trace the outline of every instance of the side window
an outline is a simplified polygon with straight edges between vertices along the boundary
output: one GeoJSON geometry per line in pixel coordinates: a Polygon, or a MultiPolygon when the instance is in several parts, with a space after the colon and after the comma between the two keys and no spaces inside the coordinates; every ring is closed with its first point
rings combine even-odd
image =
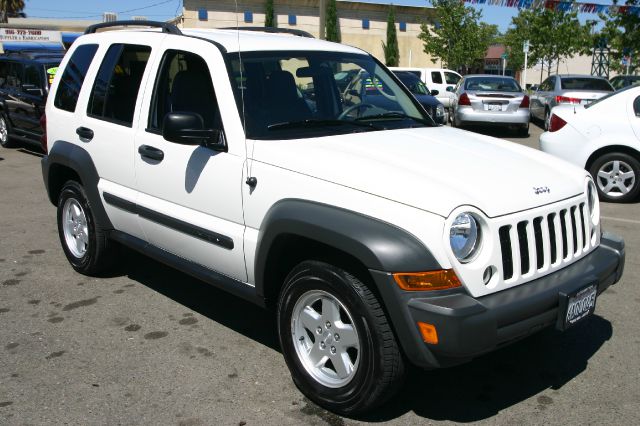
{"type": "Polygon", "coordinates": [[[0,61],[0,88],[4,88],[6,84],[7,80],[7,76],[9,71],[9,62],[5,61],[0,61]]]}
{"type": "Polygon", "coordinates": [[[7,86],[17,90],[21,90],[21,86],[23,77],[24,68],[22,63],[10,63],[9,72],[7,76],[7,86]]]}
{"type": "Polygon", "coordinates": [[[460,77],[456,74],[449,72],[444,72],[445,76],[446,83],[449,84],[453,85],[457,84],[460,79],[460,77]]]}
{"type": "Polygon", "coordinates": [[[634,100],[634,111],[636,116],[639,117],[640,117],[640,96],[634,100]]]}
{"type": "Polygon", "coordinates": [[[551,77],[549,80],[549,88],[546,90],[551,91],[555,91],[556,87],[556,77],[551,77]]]}
{"type": "Polygon", "coordinates": [[[54,102],[54,107],[71,112],[75,112],[78,97],[88,69],[98,48],[98,44],[88,44],[77,47],[66,66],[58,86],[54,102]]]}
{"type": "Polygon", "coordinates": [[[188,52],[173,50],[168,50],[163,57],[154,90],[154,97],[151,104],[148,129],[156,132],[161,130],[163,121],[166,114],[173,111],[194,112],[202,116],[204,129],[221,128],[218,106],[208,66],[200,56],[188,52]]]}
{"type": "Polygon", "coordinates": [[[90,97],[87,110],[87,114],[92,117],[131,127],[138,93],[143,74],[150,55],[151,50],[150,46],[122,44],[113,44],[108,50],[99,69],[90,97]]]}
{"type": "Polygon", "coordinates": [[[432,82],[435,84],[442,84],[443,82],[441,72],[437,71],[432,71],[431,74],[432,82]]]}
{"type": "Polygon", "coordinates": [[[551,87],[550,82],[550,78],[547,78],[539,87],[539,91],[549,91],[551,87]]]}
{"type": "Polygon", "coordinates": [[[42,78],[40,70],[44,68],[40,65],[25,65],[24,79],[23,84],[27,84],[35,86],[37,88],[42,88],[42,78]]]}

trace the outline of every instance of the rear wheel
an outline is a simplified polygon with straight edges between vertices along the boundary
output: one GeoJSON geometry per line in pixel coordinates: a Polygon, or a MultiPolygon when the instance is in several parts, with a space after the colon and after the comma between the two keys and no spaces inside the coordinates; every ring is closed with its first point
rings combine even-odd
{"type": "Polygon", "coordinates": [[[10,125],[5,114],[0,112],[0,145],[5,148],[12,148],[13,144],[10,138],[10,125]]]}
{"type": "Polygon", "coordinates": [[[522,125],[517,128],[517,132],[518,136],[523,137],[527,137],[529,134],[529,123],[525,124],[527,125],[522,125]]]}
{"type": "Polygon", "coordinates": [[[635,200],[640,192],[640,162],[635,158],[627,154],[619,152],[614,152],[603,155],[599,158],[591,165],[590,172],[595,182],[601,200],[613,202],[627,202],[635,200]]]}
{"type": "Polygon", "coordinates": [[[404,374],[404,363],[393,333],[379,302],[370,289],[357,278],[345,271],[325,263],[314,261],[305,261],[294,268],[287,278],[281,293],[278,306],[278,325],[281,348],[295,384],[305,396],[319,405],[340,414],[355,414],[380,404],[393,395],[403,380],[404,374]]]}
{"type": "Polygon", "coordinates": [[[76,271],[86,275],[96,275],[106,271],[113,265],[115,258],[115,251],[113,242],[108,239],[107,231],[97,222],[83,188],[80,184],[74,181],[67,181],[64,185],[59,196],[57,216],[59,236],[64,252],[69,262],[76,271]]]}
{"type": "Polygon", "coordinates": [[[545,132],[546,131],[549,131],[550,125],[550,110],[546,109],[545,112],[544,119],[544,123],[543,123],[545,132]]]}

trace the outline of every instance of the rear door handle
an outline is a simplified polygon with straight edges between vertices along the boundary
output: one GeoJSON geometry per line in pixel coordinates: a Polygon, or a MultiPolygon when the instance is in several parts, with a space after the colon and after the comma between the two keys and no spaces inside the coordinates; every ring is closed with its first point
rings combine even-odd
{"type": "Polygon", "coordinates": [[[92,140],[94,136],[94,132],[90,129],[85,127],[80,127],[76,129],[76,133],[80,138],[81,140],[86,141],[90,141],[92,140]]]}
{"type": "Polygon", "coordinates": [[[146,145],[141,145],[138,149],[139,154],[143,157],[158,161],[162,161],[164,157],[163,151],[154,147],[146,145]]]}

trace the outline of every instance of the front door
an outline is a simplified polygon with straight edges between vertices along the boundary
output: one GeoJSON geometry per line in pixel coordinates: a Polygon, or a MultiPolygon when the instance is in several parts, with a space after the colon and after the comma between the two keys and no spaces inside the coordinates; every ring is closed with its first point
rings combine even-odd
{"type": "Polygon", "coordinates": [[[221,53],[211,42],[190,39],[187,48],[184,37],[168,37],[163,44],[161,58],[155,67],[157,75],[150,79],[146,88],[141,120],[147,120],[146,126],[140,123],[135,145],[138,213],[141,226],[150,243],[168,252],[241,281],[247,281],[243,250],[244,224],[242,204],[242,170],[245,162],[244,139],[235,102],[227,72],[221,53]],[[201,145],[185,145],[165,140],[162,135],[163,119],[168,112],[194,112],[200,115],[205,128],[221,129],[228,146],[228,151],[217,151],[201,145]],[[227,102],[222,109],[218,98],[227,102]]]}

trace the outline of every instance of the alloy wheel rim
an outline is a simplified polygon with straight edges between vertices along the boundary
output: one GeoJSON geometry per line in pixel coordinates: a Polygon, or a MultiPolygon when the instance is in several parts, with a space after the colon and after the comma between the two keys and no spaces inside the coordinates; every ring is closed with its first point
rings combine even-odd
{"type": "Polygon", "coordinates": [[[3,143],[7,141],[8,137],[8,133],[7,126],[5,119],[2,117],[0,117],[0,139],[3,143]]]}
{"type": "Polygon", "coordinates": [[[89,242],[89,236],[87,222],[85,213],[81,205],[76,199],[70,198],[65,201],[62,214],[62,225],[66,246],[73,255],[78,258],[82,258],[85,254],[87,250],[89,242]]]}
{"type": "Polygon", "coordinates": [[[621,160],[612,160],[602,165],[597,172],[596,181],[599,189],[605,194],[610,197],[616,198],[624,196],[632,190],[635,185],[636,178],[635,173],[629,164],[621,160]]]}
{"type": "Polygon", "coordinates": [[[291,319],[291,330],[293,341],[298,358],[305,370],[318,382],[326,387],[337,388],[347,385],[353,378],[357,371],[360,359],[360,340],[350,312],[346,308],[336,297],[327,292],[319,290],[312,290],[305,293],[299,298],[294,307],[291,319]]]}

